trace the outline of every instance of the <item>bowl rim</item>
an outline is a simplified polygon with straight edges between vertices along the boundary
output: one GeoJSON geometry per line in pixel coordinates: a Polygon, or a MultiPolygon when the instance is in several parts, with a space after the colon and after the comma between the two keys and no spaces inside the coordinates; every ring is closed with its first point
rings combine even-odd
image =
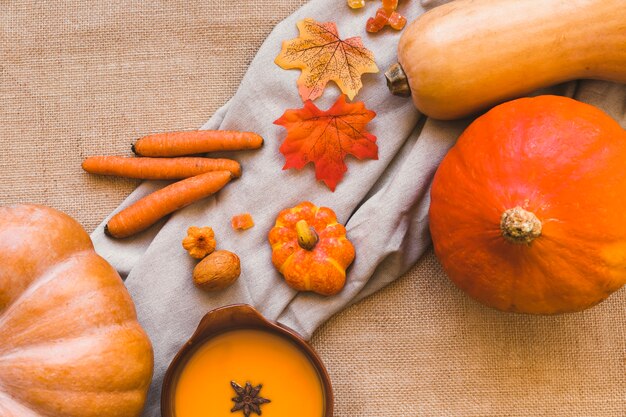
{"type": "Polygon", "coordinates": [[[164,376],[161,391],[161,417],[175,417],[173,402],[177,379],[188,360],[199,347],[216,336],[230,331],[246,329],[255,329],[269,332],[283,337],[294,344],[309,360],[317,372],[321,383],[324,396],[324,413],[322,417],[332,417],[334,408],[334,398],[330,376],[320,357],[311,345],[296,331],[281,323],[267,319],[257,310],[249,304],[230,304],[211,310],[204,315],[194,333],[181,347],[170,363],[164,376]],[[230,322],[216,327],[211,326],[218,320],[230,322]]]}

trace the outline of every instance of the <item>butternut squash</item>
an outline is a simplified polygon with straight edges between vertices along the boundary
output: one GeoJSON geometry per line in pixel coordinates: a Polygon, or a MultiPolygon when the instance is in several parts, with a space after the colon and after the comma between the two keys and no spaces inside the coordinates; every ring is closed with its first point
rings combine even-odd
{"type": "Polygon", "coordinates": [[[435,8],[422,15],[405,30],[398,45],[398,62],[386,74],[390,89],[397,95],[411,95],[416,107],[424,114],[439,119],[454,119],[470,115],[504,101],[525,95],[536,89],[575,79],[588,78],[620,82],[626,82],[626,0],[458,0],[435,8]]]}

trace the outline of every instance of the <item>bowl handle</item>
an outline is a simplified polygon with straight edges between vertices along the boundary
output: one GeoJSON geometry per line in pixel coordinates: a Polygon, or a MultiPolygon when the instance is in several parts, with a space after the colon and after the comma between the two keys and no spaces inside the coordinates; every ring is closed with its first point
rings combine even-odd
{"type": "Polygon", "coordinates": [[[235,304],[218,308],[207,313],[201,320],[196,330],[190,339],[190,343],[198,339],[203,339],[207,336],[218,333],[238,327],[274,327],[273,324],[266,319],[252,306],[245,304],[235,304]]]}

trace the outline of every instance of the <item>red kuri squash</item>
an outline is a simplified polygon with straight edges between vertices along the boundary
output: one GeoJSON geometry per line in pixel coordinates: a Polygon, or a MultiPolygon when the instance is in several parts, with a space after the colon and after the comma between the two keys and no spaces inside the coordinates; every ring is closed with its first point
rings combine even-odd
{"type": "Polygon", "coordinates": [[[471,296],[487,305],[501,310],[527,313],[548,314],[577,311],[587,308],[603,300],[626,283],[626,131],[613,119],[597,108],[565,97],[541,96],[515,100],[497,106],[473,122],[444,159],[436,174],[431,192],[430,225],[435,251],[445,271],[455,284],[471,296]]]}

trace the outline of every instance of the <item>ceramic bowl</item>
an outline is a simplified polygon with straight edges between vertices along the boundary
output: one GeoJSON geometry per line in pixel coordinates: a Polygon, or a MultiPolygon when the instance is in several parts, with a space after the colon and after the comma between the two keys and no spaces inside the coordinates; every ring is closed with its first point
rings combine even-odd
{"type": "Polygon", "coordinates": [[[243,329],[252,329],[266,331],[285,338],[294,344],[304,353],[318,373],[323,388],[325,404],[323,417],[333,417],[333,395],[330,377],[321,360],[313,348],[295,331],[279,323],[268,320],[250,305],[238,304],[223,307],[210,311],[201,320],[195,332],[179,351],[170,364],[166,372],[162,386],[161,401],[161,417],[176,417],[174,407],[174,395],[178,379],[184,367],[189,359],[197,349],[210,339],[227,331],[243,329]]]}

